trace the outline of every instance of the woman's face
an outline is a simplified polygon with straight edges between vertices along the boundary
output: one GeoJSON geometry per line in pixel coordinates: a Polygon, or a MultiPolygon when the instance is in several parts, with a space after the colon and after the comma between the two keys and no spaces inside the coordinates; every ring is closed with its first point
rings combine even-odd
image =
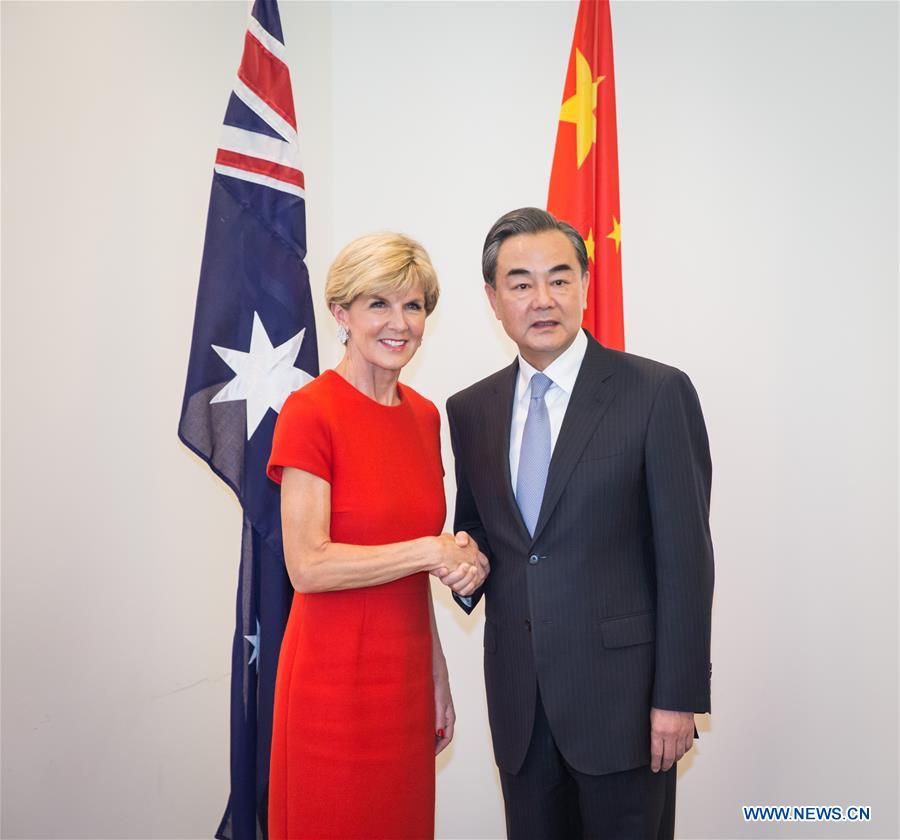
{"type": "Polygon", "coordinates": [[[398,371],[408,363],[420,345],[424,331],[426,315],[424,293],[420,285],[404,293],[393,292],[376,295],[360,295],[346,309],[336,305],[332,309],[338,322],[344,325],[349,333],[348,350],[357,353],[370,364],[387,370],[398,371]]]}

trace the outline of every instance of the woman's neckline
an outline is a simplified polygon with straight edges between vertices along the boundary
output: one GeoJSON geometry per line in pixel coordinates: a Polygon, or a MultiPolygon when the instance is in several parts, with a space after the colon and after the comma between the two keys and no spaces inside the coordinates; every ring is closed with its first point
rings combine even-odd
{"type": "Polygon", "coordinates": [[[388,405],[381,403],[364,393],[338,372],[334,369],[326,369],[322,374],[331,374],[333,378],[338,380],[360,398],[366,402],[381,409],[392,410],[400,408],[406,404],[407,400],[400,382],[396,383],[398,402],[392,405],[388,405]]]}

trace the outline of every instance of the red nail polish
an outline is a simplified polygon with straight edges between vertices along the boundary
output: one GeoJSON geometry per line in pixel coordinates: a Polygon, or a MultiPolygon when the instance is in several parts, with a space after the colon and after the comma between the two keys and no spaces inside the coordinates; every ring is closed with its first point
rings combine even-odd
{"type": "Polygon", "coordinates": [[[437,730],[437,734],[438,738],[443,738],[444,736],[444,731],[441,727],[437,730]]]}

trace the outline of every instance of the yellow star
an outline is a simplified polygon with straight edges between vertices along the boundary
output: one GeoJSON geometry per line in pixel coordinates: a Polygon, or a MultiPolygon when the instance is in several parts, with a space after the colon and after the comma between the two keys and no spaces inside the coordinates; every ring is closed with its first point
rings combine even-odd
{"type": "Polygon", "coordinates": [[[590,64],[581,52],[576,47],[576,86],[574,95],[565,101],[561,107],[560,121],[574,123],[576,127],[577,166],[580,168],[596,139],[596,117],[594,113],[597,103],[597,89],[604,76],[598,76],[594,81],[590,64]]]}
{"type": "Polygon", "coordinates": [[[594,262],[595,242],[593,238],[592,232],[592,228],[591,228],[585,241],[584,239],[586,247],[589,261],[594,262]]]}
{"type": "Polygon", "coordinates": [[[617,254],[619,253],[621,238],[621,227],[619,222],[613,215],[612,219],[613,223],[613,229],[606,237],[607,239],[611,239],[615,241],[617,254]]]}

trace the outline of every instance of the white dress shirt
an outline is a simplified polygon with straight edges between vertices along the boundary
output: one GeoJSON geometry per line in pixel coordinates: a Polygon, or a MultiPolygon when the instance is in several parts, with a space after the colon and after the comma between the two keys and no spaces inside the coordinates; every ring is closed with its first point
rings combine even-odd
{"type": "MultiPolygon", "coordinates": [[[[569,347],[542,372],[554,383],[546,390],[545,399],[549,417],[551,440],[551,456],[557,440],[576,379],[588,346],[587,336],[579,329],[577,336],[569,347]]],[[[531,397],[530,381],[538,371],[519,354],[519,373],[515,392],[510,434],[509,466],[512,488],[515,493],[523,433],[531,397]]]]}
{"type": "MultiPolygon", "coordinates": [[[[587,336],[581,329],[572,344],[542,372],[554,382],[545,393],[545,400],[548,410],[551,433],[551,458],[577,376],[588,346],[587,336]]],[[[538,371],[519,355],[519,373],[515,392],[510,434],[509,462],[513,493],[515,492],[522,438],[531,395],[530,390],[531,379],[538,371]]],[[[471,596],[454,596],[470,608],[472,603],[471,596]]]]}

